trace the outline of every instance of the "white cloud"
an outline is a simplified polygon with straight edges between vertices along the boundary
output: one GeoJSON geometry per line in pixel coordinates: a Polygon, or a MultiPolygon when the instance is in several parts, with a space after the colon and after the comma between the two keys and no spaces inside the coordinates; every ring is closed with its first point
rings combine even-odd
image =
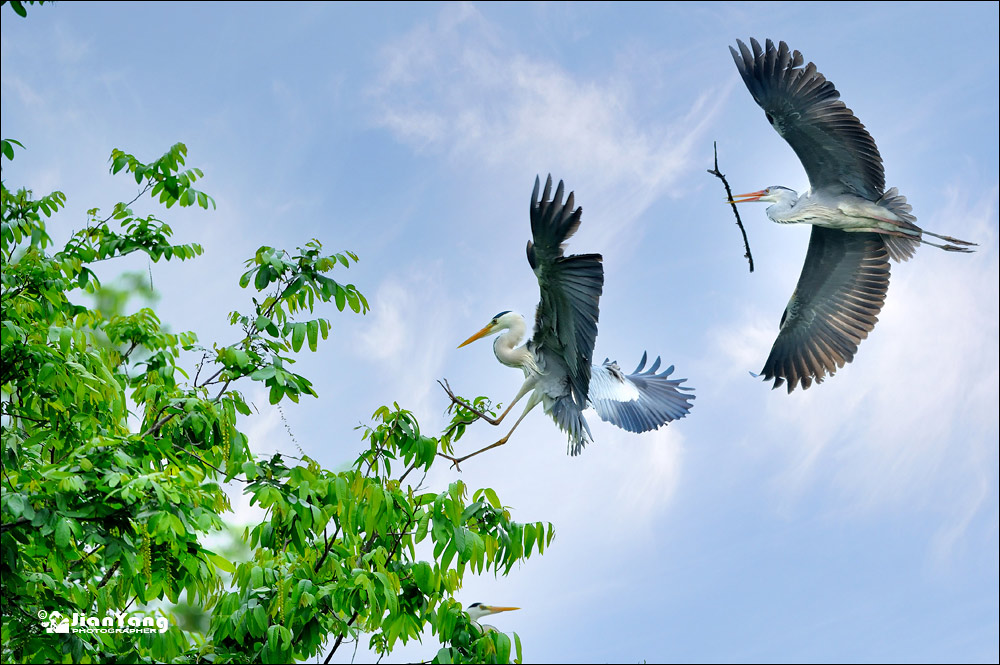
{"type": "Polygon", "coordinates": [[[432,413],[437,415],[440,411],[431,407],[431,394],[438,389],[435,381],[441,374],[446,352],[454,348],[453,316],[451,303],[443,295],[445,288],[440,265],[424,264],[419,267],[411,265],[406,281],[393,274],[384,280],[371,300],[372,310],[355,341],[364,354],[382,367],[382,378],[388,385],[383,394],[405,396],[404,408],[414,411],[420,419],[432,413]]]}
{"type": "Polygon", "coordinates": [[[690,170],[690,149],[704,141],[704,133],[731,89],[732,81],[700,91],[694,102],[661,109],[663,122],[640,122],[642,93],[629,78],[629,70],[602,80],[573,75],[554,62],[539,60],[513,50],[500,30],[469,4],[446,6],[434,22],[422,24],[383,51],[383,71],[369,92],[376,106],[375,122],[418,151],[442,152],[461,164],[471,163],[497,171],[511,170],[521,177],[526,173],[549,172],[568,179],[574,189],[587,192],[588,218],[613,219],[616,223],[586,227],[596,245],[607,248],[630,237],[622,231],[690,170]]]}
{"type": "Polygon", "coordinates": [[[37,108],[44,105],[45,101],[41,94],[19,76],[15,75],[11,75],[2,77],[2,83],[3,87],[8,89],[18,96],[20,102],[24,107],[37,108]]]}

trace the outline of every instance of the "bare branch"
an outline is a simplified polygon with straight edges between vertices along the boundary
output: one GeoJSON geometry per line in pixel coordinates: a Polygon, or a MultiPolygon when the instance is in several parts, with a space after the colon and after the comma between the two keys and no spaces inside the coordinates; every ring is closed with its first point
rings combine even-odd
{"type": "MultiPolygon", "coordinates": [[[[145,186],[141,189],[133,199],[124,206],[126,209],[136,202],[139,198],[153,187],[153,184],[151,182],[147,182],[145,186]]],[[[104,224],[111,220],[115,213],[114,211],[99,223],[104,224]]],[[[91,228],[89,224],[87,228],[91,228]]]]}
{"type": "Polygon", "coordinates": [[[719,171],[717,152],[717,144],[713,141],[714,161],[714,169],[708,170],[707,172],[721,179],[725,187],[727,199],[730,203],[738,225],[743,237],[745,248],[745,256],[748,260],[750,273],[754,272],[754,265],[751,252],[748,241],[747,234],[743,225],[735,203],[732,201],[733,195],[729,184],[724,174],[719,171]]]}

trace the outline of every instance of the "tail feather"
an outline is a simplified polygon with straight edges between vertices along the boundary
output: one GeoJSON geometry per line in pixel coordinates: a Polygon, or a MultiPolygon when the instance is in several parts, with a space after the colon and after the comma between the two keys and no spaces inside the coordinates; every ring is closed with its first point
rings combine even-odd
{"type": "Polygon", "coordinates": [[[917,247],[921,243],[920,236],[922,230],[916,224],[916,217],[911,214],[912,206],[908,204],[905,196],[899,194],[897,188],[893,187],[886,191],[876,203],[888,209],[903,221],[900,226],[903,233],[896,235],[883,234],[882,237],[891,258],[898,262],[906,261],[914,255],[917,247]]]}
{"type": "Polygon", "coordinates": [[[581,453],[586,445],[593,440],[590,428],[580,409],[572,398],[568,396],[564,396],[553,403],[549,413],[559,427],[567,433],[568,437],[567,453],[573,457],[581,453]]]}
{"type": "Polygon", "coordinates": [[[883,234],[882,238],[892,259],[898,262],[905,261],[913,256],[918,245],[925,244],[936,247],[946,251],[968,253],[973,251],[970,247],[978,246],[977,243],[962,240],[949,236],[941,235],[922,229],[916,225],[916,218],[911,214],[912,208],[907,202],[905,196],[898,194],[897,188],[893,187],[886,191],[879,200],[877,204],[886,208],[903,220],[900,225],[900,234],[883,234]],[[929,241],[923,236],[929,236],[943,240],[949,244],[941,244],[929,241]]]}

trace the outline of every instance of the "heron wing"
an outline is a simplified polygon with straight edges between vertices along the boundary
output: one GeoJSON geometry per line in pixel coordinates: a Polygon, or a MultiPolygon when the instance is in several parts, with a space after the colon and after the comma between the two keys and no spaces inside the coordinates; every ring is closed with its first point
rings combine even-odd
{"type": "Polygon", "coordinates": [[[647,361],[646,352],[634,372],[626,377],[617,364],[606,359],[602,365],[594,366],[589,391],[589,401],[602,419],[630,432],[644,432],[656,429],[665,424],[685,416],[690,410],[694,396],[685,392],[693,389],[681,385],[686,379],[668,379],[675,369],[672,365],[657,375],[657,370],[661,364],[659,356],[648,369],[643,371],[647,361]]]}
{"type": "Polygon", "coordinates": [[[775,379],[775,389],[787,381],[789,394],[799,382],[805,390],[815,378],[817,384],[853,359],[859,344],[873,328],[886,297],[890,274],[889,255],[881,235],[874,233],[853,233],[813,225],[807,256],[797,285],[782,316],[779,333],[761,373],[766,380],[775,379]]]}
{"type": "Polygon", "coordinates": [[[579,412],[586,408],[593,350],[596,338],[600,296],[603,288],[603,268],[600,254],[563,256],[563,243],[579,228],[582,211],[579,207],[574,210],[574,195],[570,192],[564,204],[562,200],[564,188],[561,180],[551,200],[549,200],[552,180],[549,175],[539,201],[539,180],[536,176],[530,209],[532,238],[527,245],[528,260],[538,279],[541,297],[536,312],[535,332],[532,340],[536,353],[542,356],[546,364],[556,363],[566,367],[565,393],[550,395],[555,400],[568,399],[579,412]]]}
{"type": "Polygon", "coordinates": [[[805,168],[813,191],[824,189],[832,193],[851,193],[876,201],[885,189],[884,171],[881,157],[874,141],[861,122],[840,99],[840,94],[811,62],[802,67],[803,57],[799,51],[790,51],[784,41],[777,46],[768,38],[764,50],[755,39],[751,39],[751,49],[738,39],[739,51],[730,47],[733,57],[747,87],[773,127],[792,147],[805,168]]]}

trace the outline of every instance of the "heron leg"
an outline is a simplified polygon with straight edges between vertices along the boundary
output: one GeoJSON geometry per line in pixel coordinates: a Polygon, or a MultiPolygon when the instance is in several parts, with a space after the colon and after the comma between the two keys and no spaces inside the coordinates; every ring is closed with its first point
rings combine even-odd
{"type": "Polygon", "coordinates": [[[499,425],[510,411],[514,405],[518,403],[534,386],[535,382],[534,378],[529,378],[524,383],[514,398],[500,416],[496,418],[491,417],[482,411],[475,408],[466,402],[455,396],[446,379],[438,382],[446,392],[453,403],[460,406],[474,414],[479,418],[495,426],[499,425]]]}
{"type": "Polygon", "coordinates": [[[950,236],[941,235],[924,230],[923,229],[922,234],[929,235],[944,240],[949,243],[954,243],[959,245],[970,246],[978,246],[978,243],[975,243],[958,239],[950,236]]]}
{"type": "Polygon", "coordinates": [[[977,244],[948,236],[944,236],[921,229],[891,230],[879,227],[858,227],[844,230],[852,232],[868,232],[905,238],[919,243],[937,247],[946,251],[969,253],[973,251],[967,247],[977,246],[977,244]],[[950,244],[940,244],[928,240],[922,236],[931,236],[945,240],[950,244]]]}
{"type": "Polygon", "coordinates": [[[489,450],[503,445],[507,442],[511,435],[520,423],[535,406],[542,401],[540,397],[532,395],[527,404],[523,412],[509,432],[502,438],[498,441],[492,444],[465,456],[456,458],[439,452],[438,455],[452,461],[452,466],[461,471],[459,464],[464,461],[479,454],[489,450]]]}

